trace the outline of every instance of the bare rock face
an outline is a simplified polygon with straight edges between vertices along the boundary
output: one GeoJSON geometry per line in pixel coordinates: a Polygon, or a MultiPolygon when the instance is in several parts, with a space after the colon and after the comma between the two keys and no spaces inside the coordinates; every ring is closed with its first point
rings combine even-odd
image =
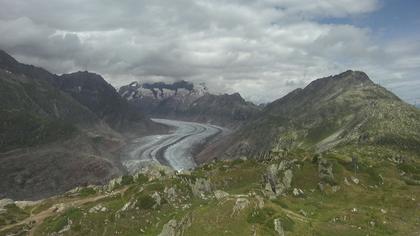
{"type": "Polygon", "coordinates": [[[263,176],[264,192],[265,196],[271,198],[275,198],[282,195],[291,188],[291,184],[293,177],[293,173],[291,169],[289,161],[282,161],[278,164],[273,164],[268,167],[266,172],[263,176]]]}

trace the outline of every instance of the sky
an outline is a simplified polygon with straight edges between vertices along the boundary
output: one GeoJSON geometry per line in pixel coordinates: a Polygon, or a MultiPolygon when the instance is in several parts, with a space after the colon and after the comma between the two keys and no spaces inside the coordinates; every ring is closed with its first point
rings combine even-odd
{"type": "Polygon", "coordinates": [[[247,99],[257,103],[270,102],[283,96],[296,88],[303,87],[315,79],[340,73],[349,69],[365,71],[375,83],[379,83],[410,103],[420,103],[420,1],[416,0],[165,0],[0,0],[0,47],[22,62],[43,67],[54,73],[60,74],[81,70],[88,70],[101,74],[108,82],[117,87],[136,81],[144,82],[159,81],[169,82],[187,80],[196,83],[205,82],[211,91],[218,93],[228,93],[239,92],[247,99]]]}

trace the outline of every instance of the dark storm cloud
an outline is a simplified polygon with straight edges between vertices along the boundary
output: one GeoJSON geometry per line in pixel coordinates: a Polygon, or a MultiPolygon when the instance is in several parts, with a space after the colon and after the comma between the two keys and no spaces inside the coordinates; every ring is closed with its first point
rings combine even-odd
{"type": "Polygon", "coordinates": [[[224,92],[238,91],[253,101],[268,101],[279,97],[297,87],[301,87],[313,79],[351,69],[365,70],[375,80],[391,85],[403,79],[409,83],[414,80],[419,71],[418,67],[420,47],[414,40],[394,41],[379,40],[369,29],[346,24],[322,24],[316,20],[328,17],[346,18],[370,13],[380,8],[377,0],[318,0],[314,1],[296,0],[262,0],[258,1],[220,0],[201,0],[151,1],[129,0],[116,1],[110,0],[0,0],[0,47],[25,62],[40,65],[56,73],[63,73],[80,69],[87,69],[103,74],[107,80],[117,86],[136,80],[155,82],[160,81],[174,82],[182,79],[197,82],[205,82],[214,90],[224,92]]]}

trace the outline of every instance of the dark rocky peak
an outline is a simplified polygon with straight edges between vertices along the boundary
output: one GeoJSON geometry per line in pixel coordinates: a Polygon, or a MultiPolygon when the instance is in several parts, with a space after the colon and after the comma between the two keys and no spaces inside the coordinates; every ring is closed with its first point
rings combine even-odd
{"type": "Polygon", "coordinates": [[[31,65],[22,64],[15,59],[4,51],[0,49],[0,69],[2,69],[18,75],[24,75],[29,78],[37,79],[41,80],[45,80],[51,83],[51,84],[55,84],[57,76],[53,74],[42,68],[31,65]]]}
{"type": "Polygon", "coordinates": [[[60,78],[60,85],[63,89],[70,88],[75,88],[77,87],[81,89],[95,90],[102,89],[100,90],[106,89],[111,90],[116,92],[116,90],[109,84],[105,81],[103,77],[95,73],[84,71],[81,71],[69,74],[64,74],[58,78],[60,78]]]}
{"type": "Polygon", "coordinates": [[[3,67],[8,65],[10,66],[18,64],[19,62],[16,60],[11,56],[4,51],[0,49],[0,65],[3,67]]]}
{"type": "Polygon", "coordinates": [[[64,74],[59,77],[59,88],[70,94],[74,98],[82,104],[86,106],[101,118],[103,118],[117,112],[120,111],[121,107],[124,103],[114,87],[107,83],[100,75],[86,71],[82,72],[81,71],[69,74],[64,74]]]}
{"type": "Polygon", "coordinates": [[[374,85],[374,84],[370,79],[366,73],[359,71],[355,71],[349,70],[347,71],[337,75],[317,79],[311,82],[305,89],[308,90],[324,88],[336,87],[340,87],[343,88],[357,86],[374,85]]]}
{"type": "Polygon", "coordinates": [[[243,99],[243,97],[238,93],[235,93],[231,94],[225,94],[221,95],[221,100],[229,101],[233,103],[239,103],[243,104],[247,102],[243,99]]]}

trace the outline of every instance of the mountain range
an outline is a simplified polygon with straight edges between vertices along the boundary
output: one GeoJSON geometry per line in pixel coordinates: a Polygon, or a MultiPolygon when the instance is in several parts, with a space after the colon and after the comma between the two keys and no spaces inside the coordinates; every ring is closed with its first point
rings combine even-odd
{"type": "Polygon", "coordinates": [[[100,76],[92,73],[80,72],[58,76],[50,73],[44,69],[20,63],[3,51],[0,51],[0,97],[2,101],[0,105],[0,176],[3,180],[0,184],[0,196],[7,196],[15,199],[24,198],[35,199],[48,196],[62,192],[76,186],[92,183],[103,183],[114,177],[124,173],[118,158],[117,151],[125,142],[125,138],[118,132],[133,131],[138,135],[167,129],[152,122],[141,113],[132,108],[126,101],[119,96],[115,89],[100,76]],[[130,129],[125,128],[130,125],[130,129]]]}
{"type": "Polygon", "coordinates": [[[128,102],[144,113],[154,117],[170,118],[216,124],[233,128],[237,127],[254,117],[260,112],[260,108],[252,103],[244,100],[239,93],[217,95],[211,94],[203,83],[197,85],[184,81],[179,81],[171,84],[159,83],[152,84],[148,83],[141,84],[136,81],[119,89],[120,95],[128,100],[128,102]]]}
{"type": "MultiPolygon", "coordinates": [[[[420,218],[420,110],[408,104],[383,87],[373,82],[365,72],[349,70],[337,75],[320,78],[270,103],[259,106],[244,100],[240,94],[211,94],[204,84],[195,84],[185,81],[147,83],[133,82],[116,90],[98,74],[87,72],[55,75],[41,68],[20,63],[5,52],[0,51],[0,183],[0,197],[13,198],[0,200],[0,235],[275,235],[418,235],[420,218]],[[157,164],[150,165],[130,175],[122,164],[120,151],[131,141],[137,148],[128,150],[135,156],[141,152],[153,157],[153,152],[165,151],[173,147],[176,136],[171,127],[154,123],[149,117],[208,123],[223,134],[209,142],[200,144],[200,149],[194,150],[196,169],[175,171],[168,166],[157,164]],[[142,138],[150,139],[163,149],[150,149],[142,138]]],[[[187,131],[177,142],[188,140],[197,126],[183,126],[187,131]]]]}

